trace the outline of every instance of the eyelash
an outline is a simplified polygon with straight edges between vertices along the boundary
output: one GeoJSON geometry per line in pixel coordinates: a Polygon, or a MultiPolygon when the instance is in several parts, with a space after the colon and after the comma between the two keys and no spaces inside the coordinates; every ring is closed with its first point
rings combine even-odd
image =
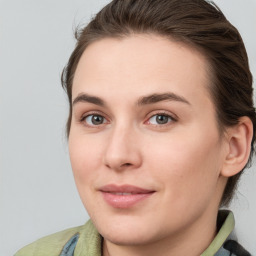
{"type": "MultiPolygon", "coordinates": [[[[160,112],[155,112],[155,113],[150,115],[150,117],[143,123],[146,124],[151,125],[155,127],[163,128],[167,126],[171,125],[171,123],[179,121],[177,117],[175,117],[168,112],[164,111],[163,112],[159,111],[160,112]],[[154,117],[156,118],[158,116],[168,117],[168,122],[163,124],[150,124],[149,121],[151,119],[154,117]]],[[[80,122],[84,124],[86,126],[92,128],[101,128],[101,126],[106,124],[109,122],[107,118],[102,115],[101,113],[93,112],[92,112],[81,117],[80,122]],[[97,125],[93,124],[95,125],[88,124],[85,120],[91,116],[91,117],[95,116],[102,117],[105,121],[101,124],[97,125]]]]}

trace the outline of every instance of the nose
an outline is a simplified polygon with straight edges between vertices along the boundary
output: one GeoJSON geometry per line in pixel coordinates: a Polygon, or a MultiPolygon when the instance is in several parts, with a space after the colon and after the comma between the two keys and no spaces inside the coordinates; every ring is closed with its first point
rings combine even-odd
{"type": "Polygon", "coordinates": [[[107,145],[105,149],[104,159],[104,163],[108,168],[116,171],[120,171],[128,169],[135,169],[141,166],[142,162],[142,156],[140,151],[139,144],[138,134],[132,128],[124,127],[115,127],[111,132],[108,138],[107,145]]]}

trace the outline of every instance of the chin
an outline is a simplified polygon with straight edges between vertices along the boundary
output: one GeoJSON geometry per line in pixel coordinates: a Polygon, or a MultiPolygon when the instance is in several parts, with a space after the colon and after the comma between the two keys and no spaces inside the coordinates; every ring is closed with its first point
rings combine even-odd
{"type": "Polygon", "coordinates": [[[147,234],[138,234],[138,232],[134,231],[135,232],[130,232],[126,234],[122,234],[114,232],[112,233],[108,232],[107,231],[105,235],[103,234],[104,239],[114,244],[122,246],[134,246],[143,245],[151,243],[155,241],[154,237],[147,236],[149,235],[147,234]]]}
{"type": "Polygon", "coordinates": [[[94,224],[101,235],[108,241],[116,245],[129,246],[144,245],[159,240],[161,235],[158,233],[156,228],[152,224],[146,223],[141,220],[140,221],[136,220],[130,221],[126,219],[126,221],[116,220],[109,222],[102,220],[102,222],[94,222],[94,224]],[[152,227],[151,229],[148,227],[152,227]]]}

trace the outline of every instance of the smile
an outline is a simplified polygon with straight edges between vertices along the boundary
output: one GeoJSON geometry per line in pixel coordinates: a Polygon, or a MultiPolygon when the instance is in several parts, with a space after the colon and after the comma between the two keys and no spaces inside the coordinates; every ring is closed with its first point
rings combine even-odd
{"type": "Polygon", "coordinates": [[[142,201],[145,200],[155,193],[155,191],[137,187],[129,185],[124,185],[120,186],[114,185],[107,185],[99,189],[102,195],[105,202],[112,207],[117,208],[125,209],[129,208],[142,201]]]}
{"type": "Polygon", "coordinates": [[[113,192],[110,194],[119,195],[128,195],[137,194],[135,193],[127,193],[117,192],[113,192]]]}

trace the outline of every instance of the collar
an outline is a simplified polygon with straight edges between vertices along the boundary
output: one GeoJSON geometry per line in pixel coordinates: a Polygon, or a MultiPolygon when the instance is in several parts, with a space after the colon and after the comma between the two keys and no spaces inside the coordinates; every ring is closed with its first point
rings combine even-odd
{"type": "Polygon", "coordinates": [[[203,256],[213,256],[211,255],[220,256],[229,256],[230,252],[223,248],[225,241],[230,240],[237,240],[234,232],[235,222],[234,216],[232,212],[227,210],[219,210],[217,220],[217,226],[218,232],[214,239],[207,249],[200,255],[203,256]]]}
{"type": "MultiPolygon", "coordinates": [[[[231,253],[236,253],[235,255],[245,255],[246,256],[251,254],[240,254],[240,252],[245,253],[247,252],[235,241],[237,240],[234,231],[235,222],[233,212],[226,210],[220,210],[218,214],[217,222],[217,226],[218,232],[216,236],[212,242],[209,246],[200,256],[227,256],[234,255],[231,253]]],[[[61,256],[78,255],[97,256],[101,256],[102,250],[102,243],[103,239],[96,229],[90,219],[84,226],[82,231],[72,237],[64,247],[61,256]]]]}

